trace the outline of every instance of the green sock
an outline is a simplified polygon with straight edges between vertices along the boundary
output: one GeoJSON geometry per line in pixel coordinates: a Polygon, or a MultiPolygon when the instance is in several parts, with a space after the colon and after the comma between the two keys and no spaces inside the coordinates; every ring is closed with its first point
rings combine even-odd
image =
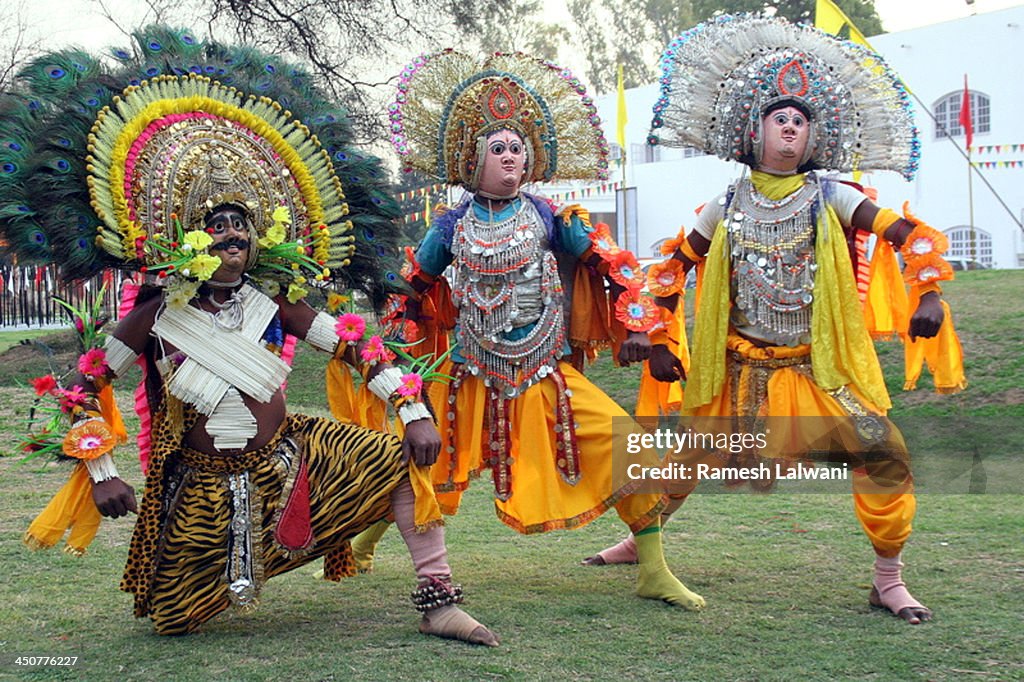
{"type": "Polygon", "coordinates": [[[371,525],[351,540],[351,546],[355,563],[359,572],[363,573],[372,571],[374,554],[378,542],[391,524],[386,520],[381,520],[371,525]]]}
{"type": "Polygon", "coordinates": [[[637,593],[639,597],[662,600],[669,604],[690,610],[699,610],[705,607],[704,599],[687,588],[670,572],[664,558],[660,525],[656,522],[650,526],[634,533],[639,565],[639,573],[637,587],[637,593]]]}

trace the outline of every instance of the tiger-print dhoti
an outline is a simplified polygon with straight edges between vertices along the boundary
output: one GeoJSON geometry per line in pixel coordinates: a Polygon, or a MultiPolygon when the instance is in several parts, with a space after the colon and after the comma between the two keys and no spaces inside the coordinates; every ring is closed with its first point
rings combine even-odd
{"type": "MultiPolygon", "coordinates": [[[[408,472],[401,460],[401,444],[395,437],[323,418],[291,415],[276,440],[258,452],[245,454],[251,499],[252,545],[256,567],[254,588],[257,592],[262,581],[325,555],[326,577],[337,579],[355,572],[348,540],[371,524],[385,517],[390,509],[390,493],[408,472]],[[279,445],[286,438],[301,444],[308,471],[310,512],[313,543],[306,553],[289,552],[274,540],[276,515],[297,464],[279,445]]],[[[158,634],[183,634],[191,631],[230,606],[228,575],[230,527],[237,499],[229,485],[229,475],[208,456],[180,450],[167,456],[163,469],[161,516],[149,580],[144,580],[146,560],[138,550],[150,543],[133,540],[122,588],[136,594],[136,614],[150,616],[158,634]],[[215,466],[198,467],[204,456],[215,466]]],[[[136,535],[144,524],[141,513],[136,535]]],[[[148,482],[146,495],[153,493],[148,482]]]]}

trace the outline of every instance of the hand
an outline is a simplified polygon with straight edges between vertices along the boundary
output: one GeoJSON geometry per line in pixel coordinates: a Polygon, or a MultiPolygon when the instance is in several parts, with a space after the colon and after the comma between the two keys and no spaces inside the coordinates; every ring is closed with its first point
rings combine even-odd
{"type": "Polygon", "coordinates": [[[658,381],[671,383],[686,378],[685,371],[679,358],[669,350],[666,344],[658,344],[653,346],[649,360],[649,367],[651,375],[658,381]]]}
{"type": "Polygon", "coordinates": [[[912,316],[909,325],[909,336],[912,342],[918,337],[929,338],[936,336],[943,322],[945,313],[939,295],[935,292],[928,292],[921,297],[918,307],[912,316]]]}
{"type": "Polygon", "coordinates": [[[651,344],[647,334],[640,332],[628,332],[628,336],[621,346],[618,356],[619,361],[624,365],[628,366],[631,362],[641,362],[647,359],[651,353],[651,344]]]}
{"type": "Polygon", "coordinates": [[[441,438],[432,420],[427,418],[413,421],[406,425],[404,438],[402,444],[403,462],[407,462],[411,459],[418,466],[430,466],[436,462],[441,448],[441,438]]]}
{"type": "Polygon", "coordinates": [[[102,515],[109,518],[117,518],[127,515],[127,512],[138,513],[134,489],[121,479],[116,477],[99,483],[94,483],[92,492],[93,500],[102,515]]]}

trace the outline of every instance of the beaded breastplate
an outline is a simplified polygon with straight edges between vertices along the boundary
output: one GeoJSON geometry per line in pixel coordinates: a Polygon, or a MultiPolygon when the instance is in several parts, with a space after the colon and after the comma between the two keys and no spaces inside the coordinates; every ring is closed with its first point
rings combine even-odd
{"type": "Polygon", "coordinates": [[[469,371],[484,376],[485,385],[498,387],[509,398],[551,373],[565,344],[565,325],[562,305],[563,291],[555,257],[548,246],[546,230],[541,217],[530,201],[522,200],[519,209],[509,218],[496,222],[480,219],[471,208],[456,225],[452,242],[453,261],[456,271],[452,299],[458,310],[460,353],[466,358],[469,371]],[[517,331],[532,324],[527,332],[517,331]]]}
{"type": "Polygon", "coordinates": [[[736,187],[731,204],[726,207],[724,218],[732,261],[732,306],[730,320],[734,329],[746,337],[758,339],[777,345],[795,346],[809,342],[815,271],[815,203],[818,196],[818,184],[810,179],[797,191],[779,200],[772,200],[759,193],[748,178],[741,180],[736,187]]]}

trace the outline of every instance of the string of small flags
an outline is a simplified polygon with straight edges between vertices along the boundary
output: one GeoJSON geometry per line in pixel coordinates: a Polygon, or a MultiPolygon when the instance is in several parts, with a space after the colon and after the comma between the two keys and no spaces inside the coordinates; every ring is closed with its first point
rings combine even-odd
{"type": "Polygon", "coordinates": [[[1017,143],[1013,144],[982,145],[971,147],[970,151],[979,155],[989,153],[987,154],[1007,152],[1008,153],[1013,152],[1024,151],[1024,143],[1017,143]]]}
{"type": "Polygon", "coordinates": [[[1024,168],[1024,160],[1009,160],[1005,161],[972,161],[971,165],[976,168],[984,169],[1007,168],[1024,168]]]}
{"type": "Polygon", "coordinates": [[[548,197],[557,202],[569,201],[599,196],[616,191],[621,188],[621,181],[611,182],[599,185],[587,187],[562,193],[550,194],[544,194],[548,197]]]}
{"type": "MultiPolygon", "coordinates": [[[[616,181],[561,193],[549,194],[545,193],[544,196],[556,202],[563,202],[600,196],[616,191],[621,188],[621,181],[616,181]]],[[[439,184],[431,186],[398,193],[397,197],[400,202],[411,199],[420,198],[436,194],[445,190],[447,186],[443,184],[439,184]]],[[[425,219],[430,210],[430,202],[425,201],[424,210],[417,211],[404,215],[404,222],[408,223],[415,222],[425,219]]]]}
{"type": "Polygon", "coordinates": [[[447,186],[443,184],[437,184],[430,186],[398,193],[396,198],[400,203],[411,199],[424,197],[427,193],[435,194],[445,190],[447,186]]]}

